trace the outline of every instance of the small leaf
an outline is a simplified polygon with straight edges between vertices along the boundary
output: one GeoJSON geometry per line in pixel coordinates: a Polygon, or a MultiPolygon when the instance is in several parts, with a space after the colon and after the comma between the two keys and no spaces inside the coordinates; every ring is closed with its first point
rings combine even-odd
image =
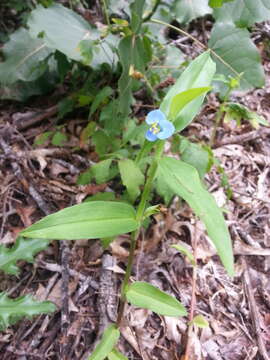
{"type": "Polygon", "coordinates": [[[160,212],[161,211],[160,209],[160,205],[155,205],[150,207],[149,207],[145,210],[144,215],[144,219],[160,212]]]}
{"type": "Polygon", "coordinates": [[[91,172],[95,178],[98,185],[104,183],[110,179],[110,168],[112,161],[112,159],[107,159],[102,161],[101,161],[91,167],[91,172]]]}
{"type": "Polygon", "coordinates": [[[234,273],[232,245],[230,235],[221,210],[217,205],[212,195],[206,191],[200,180],[197,170],[184,162],[172,158],[164,157],[159,162],[159,166],[158,170],[161,176],[163,176],[164,180],[167,184],[175,193],[186,201],[194,211],[197,216],[204,222],[209,236],[215,245],[222,262],[228,273],[231,277],[234,273]]]}
{"type": "Polygon", "coordinates": [[[148,309],[153,311],[159,314],[167,316],[186,316],[187,314],[186,310],[182,304],[175,298],[171,296],[160,290],[154,286],[145,282],[135,282],[132,284],[127,286],[125,293],[128,302],[136,306],[148,309]]]}
{"type": "Polygon", "coordinates": [[[51,141],[52,145],[57,146],[63,146],[65,142],[67,142],[68,139],[66,135],[59,131],[57,131],[53,136],[51,141]]]}
{"type": "Polygon", "coordinates": [[[18,237],[14,246],[10,248],[5,247],[4,245],[0,245],[0,269],[8,274],[17,275],[19,270],[15,263],[19,260],[24,260],[28,262],[33,262],[34,258],[33,259],[34,255],[43,250],[46,249],[50,241],[45,239],[25,239],[21,237],[18,237]]]}
{"type": "Polygon", "coordinates": [[[129,196],[132,202],[134,202],[140,193],[140,185],[143,185],[144,181],[144,176],[141,171],[138,167],[133,160],[127,159],[123,160],[118,161],[119,169],[120,173],[123,184],[124,185],[126,186],[129,196]]]}
{"type": "Polygon", "coordinates": [[[198,144],[192,143],[187,140],[186,145],[184,149],[181,153],[181,160],[191,165],[196,168],[199,174],[201,179],[203,179],[204,175],[210,170],[213,163],[212,158],[209,152],[201,146],[198,144]]]}
{"type": "Polygon", "coordinates": [[[0,295],[0,331],[4,330],[8,326],[13,324],[25,316],[27,317],[31,317],[35,315],[44,314],[50,313],[55,311],[56,309],[55,305],[51,302],[47,301],[40,302],[35,300],[29,295],[24,296],[14,299],[9,298],[6,293],[2,292],[0,295]]]}
{"type": "Polygon", "coordinates": [[[68,240],[101,238],[114,236],[132,231],[138,228],[139,224],[135,218],[135,211],[133,207],[128,204],[119,202],[93,201],[69,207],[47,216],[31,226],[22,231],[21,235],[32,238],[39,237],[43,239],[55,239],[59,240],[64,239],[68,240]]]}
{"type": "Polygon", "coordinates": [[[111,353],[108,354],[108,359],[111,360],[128,360],[128,358],[126,357],[121,353],[115,349],[113,349],[111,353]]]}
{"type": "Polygon", "coordinates": [[[178,244],[175,244],[170,246],[174,248],[185,255],[190,261],[193,266],[196,266],[196,262],[194,257],[192,253],[185,247],[178,244]]]}
{"type": "Polygon", "coordinates": [[[211,87],[202,87],[200,88],[195,88],[184,91],[180,93],[173,97],[171,102],[169,118],[173,120],[174,122],[174,119],[183,108],[190,102],[199,96],[206,93],[210,90],[211,90],[211,87]]]}
{"type": "Polygon", "coordinates": [[[91,106],[89,116],[91,116],[98,108],[101,103],[112,95],[113,91],[111,87],[107,86],[103,88],[102,88],[98,93],[95,98],[91,106]]]}
{"type": "Polygon", "coordinates": [[[92,354],[88,358],[88,360],[102,360],[106,358],[116,344],[120,336],[120,332],[117,328],[116,325],[112,324],[105,330],[102,337],[100,342],[97,346],[92,354]]]}
{"type": "Polygon", "coordinates": [[[199,327],[200,328],[205,328],[209,327],[209,324],[207,320],[201,315],[198,315],[193,318],[193,320],[189,323],[192,324],[193,324],[199,327]]]}

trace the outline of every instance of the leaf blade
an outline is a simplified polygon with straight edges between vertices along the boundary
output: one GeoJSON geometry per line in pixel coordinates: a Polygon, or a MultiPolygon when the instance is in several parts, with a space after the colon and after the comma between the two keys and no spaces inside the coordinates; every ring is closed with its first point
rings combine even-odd
{"type": "Polygon", "coordinates": [[[99,238],[114,236],[124,233],[132,231],[138,228],[139,224],[135,218],[135,211],[133,207],[125,203],[105,201],[92,201],[70,207],[59,211],[42,219],[21,232],[21,235],[32,238],[37,237],[44,239],[55,239],[60,240],[65,239],[67,240],[99,238]]]}
{"type": "Polygon", "coordinates": [[[233,275],[233,254],[231,240],[228,230],[221,211],[218,207],[212,195],[205,190],[200,181],[199,175],[195,168],[179,160],[164,157],[160,160],[158,169],[167,184],[175,193],[186,201],[194,211],[197,216],[204,222],[209,236],[216,247],[221,260],[229,275],[233,275]]]}
{"type": "MultiPolygon", "coordinates": [[[[191,88],[206,87],[210,86],[215,73],[216,65],[212,60],[210,56],[210,52],[207,51],[202,54],[192,61],[190,65],[188,66],[168,92],[160,105],[160,109],[169,117],[170,108],[171,102],[174,97],[181,92],[191,89],[191,88]]],[[[201,95],[193,100],[182,109],[179,113],[174,121],[174,124],[177,131],[183,130],[193,119],[199,111],[204,99],[204,95],[201,95]]]]}
{"type": "Polygon", "coordinates": [[[120,336],[120,331],[117,329],[115,324],[112,324],[105,330],[102,337],[100,342],[97,346],[92,354],[88,358],[88,360],[102,360],[106,358],[109,353],[110,353],[117,342],[120,336]]]}
{"type": "Polygon", "coordinates": [[[34,300],[31,296],[27,295],[14,299],[9,298],[6,293],[2,292],[0,295],[0,329],[3,330],[8,326],[13,324],[25,316],[27,317],[31,317],[38,314],[54,312],[56,308],[54,304],[48,301],[44,301],[42,302],[34,300]]]}
{"type": "Polygon", "coordinates": [[[128,302],[134,305],[151,310],[159,314],[167,316],[186,316],[187,314],[186,310],[182,304],[178,300],[164,292],[160,290],[152,285],[145,282],[135,282],[127,287],[125,294],[128,302]]]}
{"type": "Polygon", "coordinates": [[[199,88],[193,88],[182,92],[173,97],[170,107],[170,112],[169,117],[173,119],[174,119],[181,110],[190,102],[199,96],[211,90],[211,87],[203,87],[199,88]]]}

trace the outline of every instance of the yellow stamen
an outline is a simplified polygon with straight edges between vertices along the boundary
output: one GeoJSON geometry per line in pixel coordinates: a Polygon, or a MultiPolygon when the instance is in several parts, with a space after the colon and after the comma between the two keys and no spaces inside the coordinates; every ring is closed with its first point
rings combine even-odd
{"type": "Polygon", "coordinates": [[[157,122],[156,122],[152,124],[150,128],[150,131],[154,134],[156,135],[157,134],[160,132],[160,128],[157,122]]]}

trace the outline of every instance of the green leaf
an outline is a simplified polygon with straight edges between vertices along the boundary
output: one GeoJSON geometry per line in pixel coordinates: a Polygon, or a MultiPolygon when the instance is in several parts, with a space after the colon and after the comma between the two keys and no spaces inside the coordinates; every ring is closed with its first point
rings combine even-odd
{"type": "Polygon", "coordinates": [[[115,349],[113,349],[111,353],[108,354],[108,360],[128,360],[128,358],[126,357],[121,353],[115,349]]]}
{"type": "Polygon", "coordinates": [[[130,35],[123,38],[120,42],[118,48],[119,56],[122,67],[122,73],[120,78],[118,82],[120,97],[119,102],[119,111],[123,116],[127,116],[130,111],[130,107],[132,100],[132,89],[136,81],[129,74],[131,65],[133,66],[135,71],[138,71],[144,74],[147,63],[151,60],[152,55],[151,44],[150,40],[146,36],[142,37],[137,36],[135,37],[130,35]]]}
{"type": "Polygon", "coordinates": [[[174,195],[173,191],[171,189],[164,180],[163,176],[160,176],[160,174],[158,172],[155,179],[155,187],[158,194],[163,198],[166,205],[168,205],[172,199],[174,195]]]}
{"type": "Polygon", "coordinates": [[[211,90],[211,87],[203,87],[201,88],[195,88],[184,91],[180,93],[173,97],[170,106],[170,110],[169,117],[173,122],[175,117],[176,118],[180,111],[190,102],[201,95],[206,93],[211,90]]]}
{"type": "Polygon", "coordinates": [[[6,43],[2,49],[5,58],[4,62],[0,63],[0,83],[7,84],[13,84],[19,80],[30,82],[35,80],[41,76],[45,69],[44,66],[41,66],[41,62],[47,58],[50,54],[51,50],[47,48],[43,40],[31,38],[28,31],[23,28],[16,31],[10,36],[10,40],[6,43]]]}
{"type": "Polygon", "coordinates": [[[235,0],[209,0],[209,6],[213,8],[220,8],[224,3],[233,1],[235,0]]]}
{"type": "Polygon", "coordinates": [[[97,346],[92,354],[88,358],[88,360],[101,360],[105,359],[112,350],[116,344],[120,336],[120,332],[117,328],[116,325],[112,324],[105,330],[102,337],[100,342],[97,346]]]}
{"type": "Polygon", "coordinates": [[[10,248],[5,247],[4,245],[0,245],[0,269],[6,273],[14,275],[18,275],[19,269],[15,263],[19,260],[24,260],[28,262],[34,262],[34,255],[43,250],[46,249],[50,241],[45,239],[25,239],[19,236],[16,241],[15,245],[10,248]]]}
{"type": "Polygon", "coordinates": [[[186,256],[187,256],[187,257],[190,261],[193,266],[196,266],[196,262],[194,257],[192,253],[185,247],[178,244],[171,245],[172,248],[174,248],[186,256]]]}
{"type": "Polygon", "coordinates": [[[51,141],[52,145],[57,146],[63,146],[65,142],[67,142],[68,139],[66,135],[59,131],[57,131],[53,136],[51,141]]]}
{"type": "Polygon", "coordinates": [[[95,178],[98,185],[104,183],[109,180],[110,176],[110,168],[112,161],[112,159],[109,159],[101,161],[100,162],[96,164],[91,167],[91,172],[95,178]]]}
{"type": "Polygon", "coordinates": [[[140,185],[144,185],[144,176],[141,171],[138,167],[133,160],[127,159],[125,159],[118,162],[119,168],[120,173],[123,184],[127,189],[127,191],[132,202],[134,202],[139,195],[140,193],[140,185]]]}
{"type": "Polygon", "coordinates": [[[131,13],[131,17],[130,26],[133,32],[137,34],[139,33],[140,28],[143,21],[143,10],[145,2],[145,0],[134,0],[134,1],[130,6],[131,13]]]}
{"type": "Polygon", "coordinates": [[[209,327],[209,323],[208,322],[202,315],[199,315],[195,316],[191,322],[191,324],[193,324],[199,327],[200,328],[205,328],[209,327]]]}
{"type": "MultiPolygon", "coordinates": [[[[160,109],[169,117],[171,103],[174,97],[180,93],[188,90],[194,88],[208,87],[211,83],[215,72],[216,65],[211,59],[209,52],[205,52],[192,61],[190,64],[181,75],[174,85],[170,89],[160,105],[160,109]]],[[[177,131],[183,130],[193,119],[199,111],[204,99],[205,95],[201,95],[193,100],[182,109],[178,114],[174,122],[177,131]]]]}
{"type": "Polygon", "coordinates": [[[175,298],[169,295],[150,284],[145,282],[135,282],[132,284],[127,286],[125,293],[128,302],[129,302],[133,305],[151,310],[161,315],[177,317],[178,316],[186,316],[187,314],[186,310],[182,304],[175,298]]]}
{"type": "Polygon", "coordinates": [[[208,6],[208,0],[178,0],[176,1],[175,2],[174,11],[176,18],[179,23],[187,23],[194,19],[198,17],[201,17],[207,14],[211,14],[212,13],[212,9],[208,6]]]}
{"type": "MultiPolygon", "coordinates": [[[[248,90],[257,87],[262,87],[264,84],[264,73],[259,53],[256,47],[251,40],[249,32],[245,29],[236,28],[232,23],[226,22],[222,23],[217,21],[212,30],[211,37],[209,41],[209,47],[213,50],[227,63],[236,71],[239,73],[244,73],[240,81],[241,90],[248,90]]],[[[217,72],[226,76],[231,75],[235,76],[235,74],[215,57],[213,57],[217,65],[217,72]]]]}
{"type": "Polygon", "coordinates": [[[214,12],[214,16],[218,22],[233,22],[236,26],[241,27],[248,27],[252,26],[256,22],[261,22],[267,20],[269,20],[270,16],[270,2],[267,0],[237,0],[223,5],[222,8],[218,9],[214,12]]]}
{"type": "Polygon", "coordinates": [[[86,21],[79,15],[73,11],[59,4],[55,4],[47,8],[44,8],[39,5],[31,13],[27,23],[30,33],[34,37],[38,37],[42,36],[45,43],[49,48],[56,49],[72,59],[85,62],[85,58],[80,51],[80,43],[84,40],[94,40],[98,38],[98,34],[96,30],[91,27],[87,21],[86,21]]]}
{"type": "Polygon", "coordinates": [[[249,120],[253,127],[257,129],[260,125],[267,126],[269,127],[270,125],[267,120],[263,117],[252,111],[243,105],[236,103],[226,103],[226,105],[224,105],[224,110],[230,119],[231,118],[232,118],[238,121],[239,120],[244,119],[249,120]]]}
{"type": "Polygon", "coordinates": [[[106,86],[100,90],[96,96],[91,106],[89,116],[90,116],[97,110],[99,106],[102,102],[112,95],[113,91],[111,87],[110,86],[106,86]]]}
{"type": "Polygon", "coordinates": [[[212,163],[212,158],[207,150],[206,150],[201,146],[199,144],[191,143],[188,140],[184,149],[181,154],[181,160],[191,165],[196,168],[198,172],[201,179],[202,179],[207,172],[211,169],[212,163]]]}
{"type": "Polygon", "coordinates": [[[25,316],[27,317],[31,317],[35,315],[44,314],[50,313],[55,311],[56,309],[55,305],[51,302],[47,301],[40,302],[35,300],[29,295],[24,296],[14,299],[9,298],[6,293],[2,292],[0,295],[0,331],[4,330],[8,326],[13,324],[25,316]]]}
{"type": "Polygon", "coordinates": [[[171,158],[165,157],[160,160],[158,171],[164,178],[164,180],[172,190],[189,204],[197,216],[202,220],[206,227],[209,236],[215,245],[222,262],[229,275],[233,275],[233,256],[231,240],[228,230],[221,211],[212,195],[202,186],[197,170],[191,166],[181,161],[171,158]]]}
{"type": "Polygon", "coordinates": [[[109,237],[129,232],[137,229],[139,225],[135,218],[135,211],[133,207],[125,203],[115,202],[93,201],[69,207],[47,216],[42,219],[21,232],[21,235],[32,238],[37,237],[44,239],[64,239],[68,240],[83,239],[91,239],[96,238],[109,237]]]}

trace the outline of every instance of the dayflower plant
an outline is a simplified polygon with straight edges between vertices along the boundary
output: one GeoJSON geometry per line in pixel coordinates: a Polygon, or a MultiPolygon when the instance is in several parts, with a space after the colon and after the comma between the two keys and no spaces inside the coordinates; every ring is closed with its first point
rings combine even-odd
{"type": "Polygon", "coordinates": [[[152,142],[158,139],[163,140],[169,137],[174,133],[175,129],[174,125],[169,121],[167,120],[165,115],[162,111],[158,109],[159,110],[154,110],[148,113],[148,114],[145,120],[148,125],[151,125],[149,129],[146,133],[145,136],[147,140],[152,142]]]}

